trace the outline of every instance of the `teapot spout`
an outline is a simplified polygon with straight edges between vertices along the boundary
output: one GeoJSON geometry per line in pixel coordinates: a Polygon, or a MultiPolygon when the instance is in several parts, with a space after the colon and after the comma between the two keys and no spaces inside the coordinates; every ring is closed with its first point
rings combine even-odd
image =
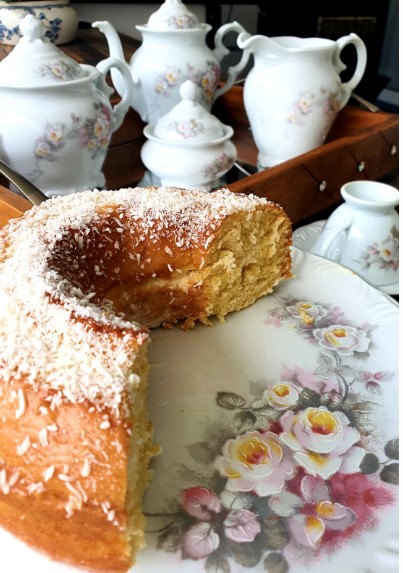
{"type": "Polygon", "coordinates": [[[92,23],[92,28],[98,28],[105,36],[108,44],[110,55],[111,56],[122,62],[125,62],[124,54],[122,44],[118,34],[116,30],[109,21],[97,21],[92,23]]]}
{"type": "MultiPolygon", "coordinates": [[[[109,21],[97,21],[92,24],[92,28],[97,28],[105,35],[108,45],[111,57],[118,61],[122,66],[126,68],[132,79],[132,93],[130,105],[134,110],[138,112],[144,122],[146,122],[147,118],[146,110],[147,108],[142,92],[140,79],[133,72],[130,65],[125,60],[122,43],[116,30],[109,21]]],[[[111,69],[111,75],[114,87],[121,98],[127,98],[127,86],[124,75],[123,70],[111,69]]]]}

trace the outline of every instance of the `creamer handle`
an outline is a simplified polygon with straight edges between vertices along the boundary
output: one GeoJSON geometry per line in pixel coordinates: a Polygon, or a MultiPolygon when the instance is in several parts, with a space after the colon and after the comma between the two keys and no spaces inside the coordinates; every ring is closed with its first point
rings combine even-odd
{"type": "Polygon", "coordinates": [[[345,205],[341,205],[328,219],[315,242],[309,250],[313,253],[327,258],[331,246],[338,236],[344,231],[348,230],[353,225],[353,219],[345,205]]]}
{"type": "MultiPolygon", "coordinates": [[[[212,52],[220,63],[225,55],[229,54],[229,50],[223,43],[224,36],[231,31],[241,33],[247,33],[246,31],[238,22],[234,21],[234,22],[222,25],[217,31],[214,40],[215,48],[212,52]]],[[[251,53],[244,50],[241,59],[237,64],[228,68],[227,73],[227,80],[223,86],[216,90],[214,100],[221,95],[230,89],[239,75],[248,63],[251,53]]]]}
{"type": "MultiPolygon", "coordinates": [[[[115,69],[118,70],[122,77],[123,81],[120,86],[119,93],[121,97],[121,101],[112,107],[113,119],[113,132],[115,132],[121,125],[133,99],[134,87],[133,79],[129,69],[126,63],[120,61],[113,57],[109,57],[97,64],[96,68],[101,73],[99,89],[108,97],[115,91],[106,83],[106,76],[108,72],[115,69]]],[[[113,81],[113,75],[111,72],[112,80],[113,81]]]]}
{"type": "Polygon", "coordinates": [[[342,83],[341,87],[342,91],[341,96],[340,109],[346,105],[350,97],[352,92],[361,80],[365,72],[367,61],[367,50],[364,42],[354,33],[341,37],[336,41],[337,47],[334,54],[333,63],[337,73],[345,70],[347,66],[343,63],[340,57],[340,53],[346,46],[350,44],[354,45],[357,53],[357,60],[354,72],[351,78],[346,82],[342,83]]]}

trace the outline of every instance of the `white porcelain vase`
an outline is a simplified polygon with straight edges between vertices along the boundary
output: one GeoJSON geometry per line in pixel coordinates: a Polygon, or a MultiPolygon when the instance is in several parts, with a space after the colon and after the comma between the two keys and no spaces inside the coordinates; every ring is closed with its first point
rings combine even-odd
{"type": "Polygon", "coordinates": [[[21,37],[21,33],[19,29],[19,25],[22,20],[27,14],[31,14],[40,19],[46,30],[46,37],[57,45],[62,45],[73,41],[76,35],[78,27],[78,18],[75,9],[69,5],[69,0],[41,0],[37,1],[7,2],[0,1],[0,44],[16,45],[21,37]]]}

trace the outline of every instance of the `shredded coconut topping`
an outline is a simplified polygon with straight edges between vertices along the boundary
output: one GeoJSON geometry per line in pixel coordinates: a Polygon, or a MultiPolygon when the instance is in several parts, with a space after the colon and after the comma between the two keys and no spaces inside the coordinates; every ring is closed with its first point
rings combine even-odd
{"type": "MultiPolygon", "coordinates": [[[[0,233],[0,344],[2,351],[0,358],[0,378],[6,381],[23,379],[32,385],[48,391],[51,411],[64,400],[79,403],[87,400],[100,407],[107,407],[115,413],[124,411],[124,395],[138,384],[138,378],[131,370],[137,346],[148,338],[148,331],[115,312],[108,301],[99,300],[85,277],[89,271],[100,280],[105,276],[106,258],[112,259],[118,252],[122,264],[134,256],[125,249],[125,234],[135,230],[135,239],[138,243],[137,265],[143,268],[148,259],[142,260],[142,245],[146,242],[158,243],[169,235],[177,247],[184,250],[205,248],[213,238],[215,231],[229,214],[239,211],[252,212],[259,204],[267,204],[266,200],[250,195],[236,194],[224,189],[211,193],[164,188],[138,188],[115,191],[88,191],[51,199],[32,209],[20,219],[11,221],[0,233]],[[103,253],[91,266],[91,272],[85,259],[88,244],[103,253]]],[[[25,413],[25,395],[19,391],[16,418],[25,413]]],[[[19,455],[23,455],[31,445],[27,439],[16,448],[19,455]]],[[[172,272],[170,247],[166,247],[167,267],[172,272]]],[[[41,445],[46,446],[48,436],[43,430],[39,437],[41,445]]],[[[108,424],[102,421],[102,428],[107,429],[108,424]]],[[[56,430],[51,426],[47,426],[49,432],[56,430]]]]}

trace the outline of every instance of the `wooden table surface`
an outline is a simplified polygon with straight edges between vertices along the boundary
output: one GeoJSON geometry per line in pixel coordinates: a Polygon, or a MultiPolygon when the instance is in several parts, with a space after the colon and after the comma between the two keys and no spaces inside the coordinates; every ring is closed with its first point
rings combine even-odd
{"type": "Polygon", "coordinates": [[[6,188],[0,185],[0,227],[4,226],[10,219],[19,217],[26,211],[30,209],[32,205],[29,201],[6,188]]]}

